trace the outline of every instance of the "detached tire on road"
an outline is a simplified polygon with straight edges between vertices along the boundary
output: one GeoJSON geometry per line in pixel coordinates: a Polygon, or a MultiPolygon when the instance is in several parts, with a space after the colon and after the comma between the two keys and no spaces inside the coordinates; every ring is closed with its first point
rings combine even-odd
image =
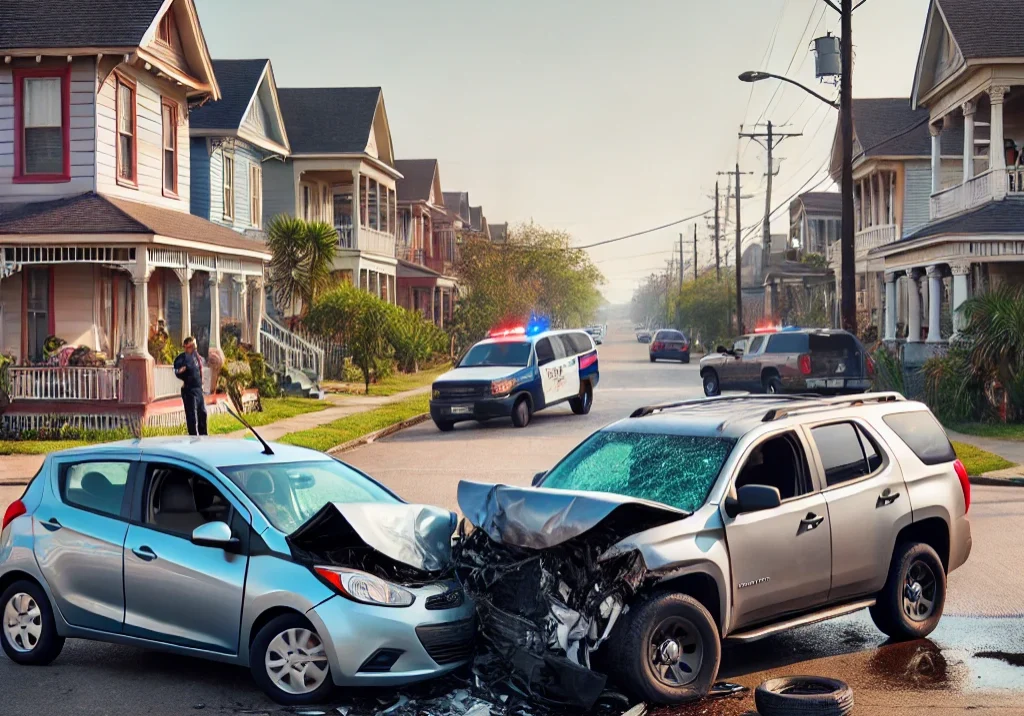
{"type": "Polygon", "coordinates": [[[712,369],[707,369],[702,375],[704,393],[706,397],[714,397],[720,395],[721,391],[719,379],[717,373],[712,369]]]}
{"type": "Polygon", "coordinates": [[[893,639],[901,641],[924,638],[936,628],[943,613],[946,590],[946,574],[940,558],[933,548],[927,544],[906,542],[898,545],[894,553],[886,583],[876,598],[876,604],[869,609],[872,620],[881,631],[893,639]]]}
{"type": "Polygon", "coordinates": [[[845,683],[834,679],[810,676],[798,676],[771,679],[758,686],[755,692],[755,705],[760,716],[788,716],[793,715],[844,716],[853,711],[854,701],[852,689],[845,683]]]}
{"type": "Polygon", "coordinates": [[[700,699],[707,695],[717,675],[721,657],[721,643],[717,627],[712,616],[699,601],[688,595],[677,593],[660,593],[639,604],[634,604],[613,630],[608,648],[608,666],[619,685],[639,699],[656,704],[680,704],[700,699]]]}
{"type": "Polygon", "coordinates": [[[529,424],[531,417],[531,412],[529,400],[524,396],[519,398],[513,407],[511,417],[513,425],[518,428],[524,428],[529,424]]]}
{"type": "Polygon", "coordinates": [[[569,404],[573,413],[577,415],[585,415],[590,413],[593,401],[593,393],[590,385],[586,384],[582,389],[581,393],[578,397],[570,399],[569,404]]]}

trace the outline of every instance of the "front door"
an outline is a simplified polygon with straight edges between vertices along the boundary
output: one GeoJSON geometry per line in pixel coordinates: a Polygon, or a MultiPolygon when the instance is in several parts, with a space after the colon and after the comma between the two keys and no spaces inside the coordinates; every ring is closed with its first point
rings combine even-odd
{"type": "Polygon", "coordinates": [[[823,604],[828,598],[832,565],[832,552],[828,511],[825,498],[815,486],[810,472],[802,439],[791,431],[767,438],[750,450],[734,483],[735,490],[744,485],[768,485],[779,489],[782,502],[778,508],[730,517],[723,511],[733,579],[732,586],[734,609],[731,629],[771,620],[787,614],[807,610],[823,604]]]}
{"type": "Polygon", "coordinates": [[[129,459],[95,457],[90,461],[63,459],[55,462],[49,486],[59,499],[43,501],[36,514],[34,553],[62,616],[70,625],[112,633],[121,633],[124,617],[124,593],[122,577],[123,548],[128,527],[129,485],[134,463],[129,459]]]}
{"type": "Polygon", "coordinates": [[[50,268],[31,268],[26,270],[23,279],[26,283],[25,293],[26,347],[26,354],[30,361],[41,362],[44,358],[44,342],[52,332],[50,327],[53,323],[51,314],[52,276],[50,268]]]}
{"type": "Polygon", "coordinates": [[[248,557],[245,547],[249,515],[208,477],[174,462],[144,463],[145,477],[133,506],[133,519],[124,547],[125,634],[178,645],[232,654],[238,651],[239,629],[248,557]],[[216,521],[228,523],[243,546],[238,550],[196,545],[190,540],[193,530],[204,523],[216,521]]]}

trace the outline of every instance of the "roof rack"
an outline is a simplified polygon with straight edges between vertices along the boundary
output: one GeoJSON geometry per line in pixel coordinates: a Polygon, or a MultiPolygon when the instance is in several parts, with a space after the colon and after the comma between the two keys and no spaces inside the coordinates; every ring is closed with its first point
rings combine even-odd
{"type": "Polygon", "coordinates": [[[819,397],[802,405],[778,408],[767,411],[761,422],[770,422],[804,412],[827,409],[832,407],[862,405],[869,403],[881,403],[906,401],[906,397],[896,391],[859,394],[852,396],[839,396],[827,398],[819,397]]]}
{"type": "Polygon", "coordinates": [[[747,394],[742,395],[707,397],[643,406],[633,411],[629,417],[634,418],[644,417],[655,413],[677,408],[693,405],[723,402],[754,400],[770,400],[774,401],[785,400],[804,401],[821,397],[815,394],[747,394]]]}

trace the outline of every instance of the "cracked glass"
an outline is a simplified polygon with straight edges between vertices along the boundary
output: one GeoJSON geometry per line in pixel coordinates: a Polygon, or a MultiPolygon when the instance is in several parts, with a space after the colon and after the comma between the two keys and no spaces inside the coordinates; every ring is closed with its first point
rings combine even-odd
{"type": "Polygon", "coordinates": [[[736,441],[730,438],[606,431],[594,434],[572,452],[547,475],[541,485],[546,488],[603,492],[659,502],[691,513],[703,505],[736,441]]]}

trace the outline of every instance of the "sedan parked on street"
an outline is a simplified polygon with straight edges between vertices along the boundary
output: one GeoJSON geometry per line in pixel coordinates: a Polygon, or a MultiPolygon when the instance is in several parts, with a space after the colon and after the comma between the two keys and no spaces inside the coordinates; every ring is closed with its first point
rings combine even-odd
{"type": "Polygon", "coordinates": [[[129,441],[51,453],[21,498],[7,508],[0,532],[0,642],[9,658],[22,665],[52,663],[69,637],[136,645],[250,667],[255,682],[279,704],[306,704],[324,700],[334,685],[386,685],[417,681],[448,672],[469,659],[474,634],[472,609],[448,565],[456,516],[440,508],[407,504],[370,477],[321,453],[286,445],[262,446],[255,441],[181,437],[129,441]]]}
{"type": "Polygon", "coordinates": [[[649,358],[652,363],[658,360],[677,360],[687,364],[690,360],[689,340],[681,331],[669,329],[662,329],[655,333],[649,347],[649,358]]]}

